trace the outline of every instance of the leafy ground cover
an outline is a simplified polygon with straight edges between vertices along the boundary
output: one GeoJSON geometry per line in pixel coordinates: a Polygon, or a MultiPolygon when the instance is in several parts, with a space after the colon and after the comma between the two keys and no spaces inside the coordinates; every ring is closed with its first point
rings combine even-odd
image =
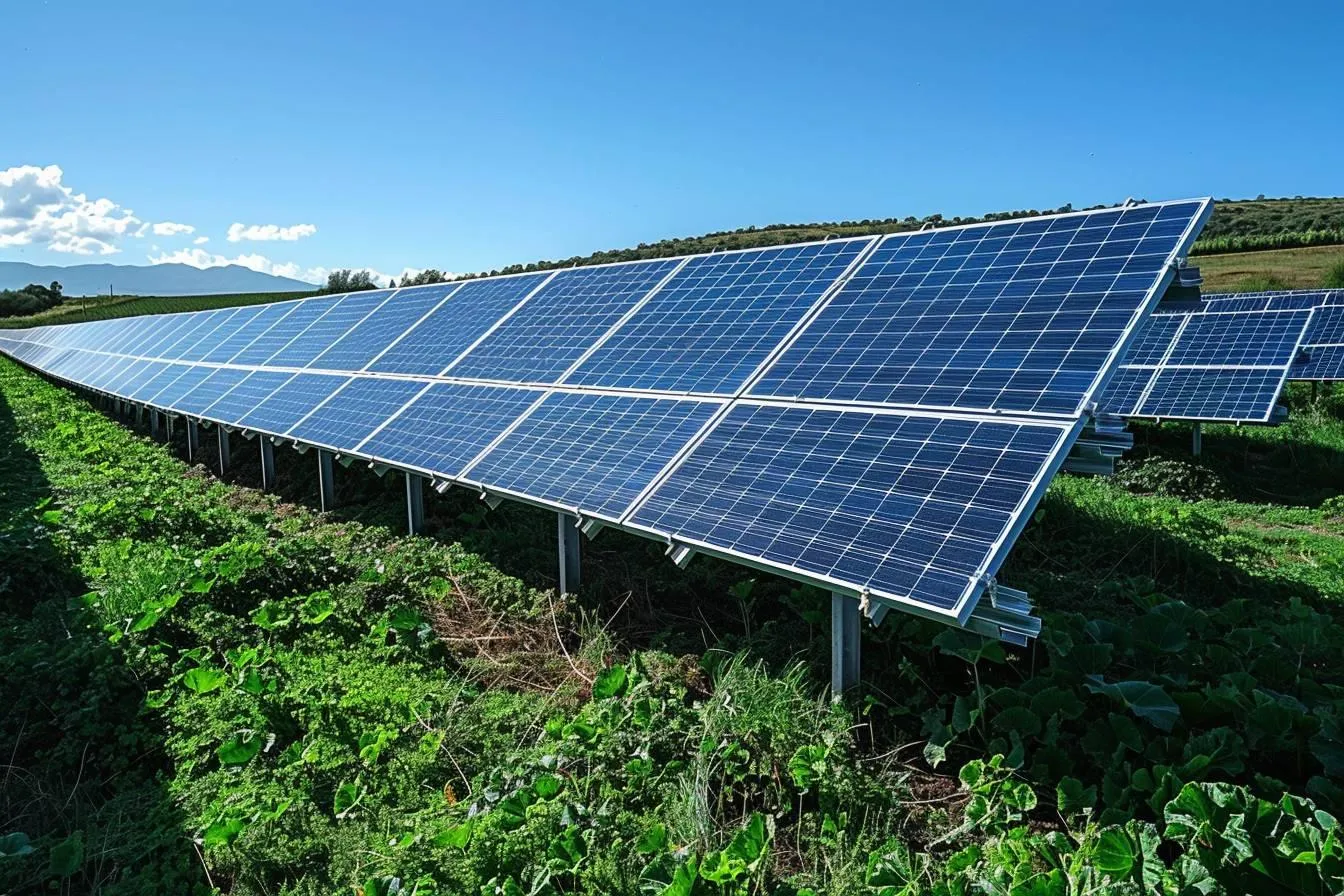
{"type": "Polygon", "coordinates": [[[432,502],[433,537],[401,537],[398,483],[343,469],[340,513],[312,511],[313,457],[278,451],[283,494],[258,494],[247,448],[236,444],[234,481],[224,483],[65,391],[0,360],[0,886],[0,893],[474,894],[629,893],[697,894],[1338,893],[1344,885],[1344,856],[1335,819],[1344,807],[1344,691],[1339,620],[1344,581],[1344,428],[1337,400],[1293,392],[1294,420],[1282,429],[1207,428],[1204,457],[1190,458],[1185,427],[1139,427],[1137,449],[1112,481],[1060,476],[1002,577],[1041,603],[1046,635],[1021,651],[908,618],[865,633],[864,691],[839,707],[825,696],[827,595],[707,560],[677,571],[653,544],[605,533],[587,548],[582,600],[563,604],[553,592],[553,518],[519,505],[488,512],[472,496],[452,492],[432,502]]]}

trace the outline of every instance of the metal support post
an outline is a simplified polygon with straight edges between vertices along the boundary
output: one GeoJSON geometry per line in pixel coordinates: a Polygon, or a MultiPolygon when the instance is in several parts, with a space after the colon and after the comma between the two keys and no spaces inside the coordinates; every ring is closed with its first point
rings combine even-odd
{"type": "Polygon", "coordinates": [[[173,417],[166,414],[161,414],[165,422],[166,436],[166,441],[172,443],[175,436],[175,421],[173,417]]]}
{"type": "Polygon", "coordinates": [[[199,427],[197,421],[189,419],[186,422],[186,446],[187,458],[189,462],[193,462],[200,450],[199,427]]]}
{"type": "Polygon", "coordinates": [[[149,410],[149,419],[151,438],[155,440],[159,440],[161,435],[161,426],[160,415],[157,411],[149,410]]]}
{"type": "Polygon", "coordinates": [[[577,527],[578,519],[572,515],[562,512],[557,512],[558,529],[559,593],[564,594],[577,593],[580,583],[580,533],[577,527]]]}
{"type": "Polygon", "coordinates": [[[1193,423],[1192,432],[1192,454],[1196,457],[1200,456],[1202,451],[1202,438],[1201,423],[1197,421],[1193,423]]]}
{"type": "Polygon", "coordinates": [[[405,474],[408,529],[409,533],[413,535],[420,534],[424,528],[424,478],[416,474],[409,472],[405,474]]]}
{"type": "Polygon", "coordinates": [[[274,456],[274,446],[266,436],[258,436],[258,442],[260,446],[261,470],[261,485],[263,491],[270,491],[274,489],[276,480],[274,456]]]}
{"type": "Polygon", "coordinates": [[[333,509],[336,505],[334,476],[333,455],[330,451],[319,449],[317,453],[321,510],[325,512],[333,509]]]}
{"type": "Polygon", "coordinates": [[[861,612],[859,600],[852,596],[833,592],[832,597],[831,630],[831,655],[832,700],[840,700],[844,692],[857,684],[860,672],[860,632],[861,612]]]}
{"type": "Polygon", "coordinates": [[[135,423],[138,425],[143,423],[145,407],[142,405],[135,405],[134,418],[135,423]]]}
{"type": "Polygon", "coordinates": [[[219,470],[221,477],[227,473],[231,458],[230,455],[230,437],[229,432],[224,426],[216,424],[218,445],[219,463],[219,470]]]}

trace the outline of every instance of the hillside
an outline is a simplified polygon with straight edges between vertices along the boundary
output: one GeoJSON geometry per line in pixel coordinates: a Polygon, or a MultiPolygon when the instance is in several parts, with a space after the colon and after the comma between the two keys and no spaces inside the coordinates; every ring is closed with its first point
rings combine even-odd
{"type": "Polygon", "coordinates": [[[47,284],[55,280],[62,284],[64,294],[72,297],[106,295],[185,296],[242,293],[313,291],[316,287],[302,281],[263,273],[236,265],[200,269],[185,264],[135,265],[90,264],[64,266],[36,265],[23,262],[0,261],[0,290],[20,288],[31,283],[47,284]]]}

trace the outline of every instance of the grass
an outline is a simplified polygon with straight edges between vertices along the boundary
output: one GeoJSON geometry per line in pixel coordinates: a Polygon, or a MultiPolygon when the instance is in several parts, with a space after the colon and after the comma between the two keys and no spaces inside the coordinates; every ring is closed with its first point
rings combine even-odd
{"type": "Polygon", "coordinates": [[[1263,289],[1284,289],[1313,288],[1325,286],[1328,273],[1337,266],[1344,263],[1344,246],[1328,246],[1242,253],[1200,256],[1195,260],[1204,278],[1203,290],[1207,292],[1252,291],[1263,289]]]}
{"type": "Polygon", "coordinates": [[[311,295],[303,292],[235,294],[205,296],[159,297],[128,296],[69,299],[59,306],[28,316],[13,318],[0,318],[0,327],[13,328],[82,322],[132,316],[208,310],[217,308],[269,303],[311,295]]]}
{"type": "Polygon", "coordinates": [[[1189,458],[1187,427],[1144,426],[1123,472],[1112,480],[1059,477],[1002,575],[1006,584],[1028,588],[1046,616],[1042,641],[1022,652],[905,616],[865,634],[865,692],[843,708],[826,701],[827,595],[703,559],[683,571],[665,561],[657,544],[607,532],[586,547],[584,596],[572,604],[553,594],[553,516],[516,504],[485,513],[473,495],[453,491],[430,502],[431,538],[401,538],[398,484],[357,468],[341,471],[339,513],[316,514],[311,456],[277,451],[282,495],[258,494],[254,453],[236,447],[234,481],[221,483],[165,446],[99,415],[81,399],[3,361],[0,370],[0,742],[12,744],[0,785],[0,892],[205,893],[855,893],[1066,892],[1186,892],[1211,875],[1226,892],[1338,892],[1344,860],[1324,829],[1344,806],[1344,674],[1337,661],[1344,639],[1344,424],[1338,399],[1293,391],[1293,422],[1280,429],[1208,427],[1200,460],[1189,458]]]}

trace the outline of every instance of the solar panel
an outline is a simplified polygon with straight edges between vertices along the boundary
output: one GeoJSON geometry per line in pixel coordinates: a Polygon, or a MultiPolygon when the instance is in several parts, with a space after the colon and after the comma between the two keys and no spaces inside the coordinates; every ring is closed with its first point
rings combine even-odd
{"type": "Polygon", "coordinates": [[[431,387],[355,449],[356,453],[399,466],[447,477],[455,477],[484,449],[545,393],[518,388],[440,383],[431,387]]]}
{"type": "Polygon", "coordinates": [[[891,235],[476,280],[376,295],[318,298],[139,322],[124,328],[53,327],[32,334],[26,360],[82,376],[86,368],[117,395],[145,394],[154,406],[308,442],[396,467],[583,514],[666,541],[680,558],[689,550],[714,554],[979,630],[1015,632],[1026,612],[992,582],[1005,554],[1082,428],[1098,391],[1127,349],[1151,352],[1135,337],[1210,210],[1206,201],[1155,204],[891,235]],[[149,347],[192,360],[189,370],[109,355],[102,370],[72,350],[74,338],[114,353],[149,347]],[[975,606],[985,592],[1000,595],[989,608],[975,606]]]}
{"type": "Polygon", "coordinates": [[[287,344],[265,361],[266,366],[291,367],[306,367],[337,340],[356,326],[366,317],[377,310],[393,293],[389,289],[356,293],[340,298],[287,344]]]}
{"type": "Polygon", "coordinates": [[[426,388],[427,384],[421,381],[356,377],[284,433],[287,437],[343,451],[352,450],[426,388]]]}
{"type": "Polygon", "coordinates": [[[349,378],[342,375],[301,373],[295,375],[237,419],[236,425],[248,429],[257,430],[276,435],[283,435],[324,401],[333,395],[349,378]]]}
{"type": "Polygon", "coordinates": [[[207,406],[200,412],[200,416],[230,424],[234,423],[287,383],[295,375],[287,372],[269,371],[253,371],[220,395],[216,401],[207,406]]]}
{"type": "Polygon", "coordinates": [[[1298,381],[1333,381],[1344,380],[1344,345],[1319,345],[1304,347],[1308,359],[1290,370],[1290,379],[1298,381]]]}
{"type": "Polygon", "coordinates": [[[1128,417],[1240,422],[1272,422],[1282,385],[1299,354],[1299,346],[1314,314],[1309,310],[1212,311],[1157,315],[1149,318],[1116,377],[1110,383],[1099,404],[1105,411],[1128,417]]]}
{"type": "Polygon", "coordinates": [[[619,520],[630,505],[721,406],[718,402],[665,399],[589,393],[551,393],[477,463],[461,474],[464,480],[581,512],[585,516],[619,520]]]}
{"type": "Polygon", "coordinates": [[[1077,215],[1011,221],[992,225],[889,235],[751,390],[753,395],[943,408],[1075,414],[1087,403],[1113,353],[1149,306],[1145,299],[1170,265],[1172,252],[1192,226],[1198,202],[1140,206],[1077,215]]]}
{"type": "Polygon", "coordinates": [[[367,366],[369,371],[437,376],[513,308],[550,277],[549,272],[469,281],[462,284],[443,305],[416,324],[380,357],[367,366]]]}
{"type": "Polygon", "coordinates": [[[292,303],[288,313],[278,318],[263,332],[259,333],[255,339],[230,359],[229,363],[239,365],[264,365],[275,354],[285,348],[308,327],[336,304],[339,299],[309,299],[292,303]]]}
{"type": "Polygon", "coordinates": [[[311,363],[310,367],[337,370],[360,371],[383,352],[397,339],[459,288],[460,284],[437,284],[423,287],[398,290],[378,309],[378,313],[362,321],[336,340],[311,363]]]}
{"type": "Polygon", "coordinates": [[[1037,487],[1045,468],[1064,446],[1071,427],[1054,423],[1030,424],[739,403],[632,515],[630,522],[653,533],[675,533],[679,541],[804,572],[821,579],[869,590],[874,596],[958,617],[988,573],[991,557],[1037,487]]]}
{"type": "Polygon", "coordinates": [[[628,320],[622,324],[563,382],[578,385],[692,393],[733,394],[874,240],[865,238],[691,257],[682,268],[628,320]]]}
{"type": "Polygon", "coordinates": [[[526,382],[554,382],[682,261],[676,258],[653,261],[573,269],[560,272],[525,304],[448,370],[455,377],[526,382]]]}

